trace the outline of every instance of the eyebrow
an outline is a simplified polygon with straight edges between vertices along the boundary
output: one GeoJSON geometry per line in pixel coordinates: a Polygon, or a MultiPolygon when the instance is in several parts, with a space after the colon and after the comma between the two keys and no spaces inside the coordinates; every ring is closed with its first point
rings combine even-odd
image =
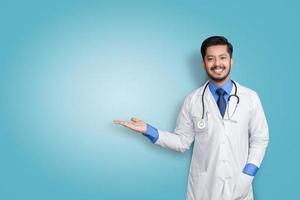
{"type": "MultiPolygon", "coordinates": [[[[219,54],[221,55],[216,55],[220,57],[221,56],[229,56],[226,54],[219,54]]],[[[208,55],[205,57],[216,57],[213,55],[208,55]]]]}

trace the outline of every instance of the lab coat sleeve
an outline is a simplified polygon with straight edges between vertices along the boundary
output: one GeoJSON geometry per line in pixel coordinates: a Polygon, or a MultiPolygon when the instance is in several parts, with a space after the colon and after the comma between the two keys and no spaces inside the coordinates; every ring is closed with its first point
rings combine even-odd
{"type": "Polygon", "coordinates": [[[269,134],[267,121],[265,116],[261,102],[257,94],[254,92],[253,96],[252,94],[252,98],[253,106],[251,112],[251,119],[249,122],[249,153],[247,163],[251,163],[257,166],[259,168],[264,157],[265,153],[269,140],[269,134]]]}
{"type": "Polygon", "coordinates": [[[162,147],[171,149],[180,152],[184,152],[190,148],[191,144],[194,140],[194,132],[193,123],[190,114],[191,95],[185,99],[184,103],[181,108],[181,110],[177,118],[176,127],[173,133],[172,133],[165,131],[159,130],[159,135],[158,139],[155,144],[162,146],[162,147]]]}

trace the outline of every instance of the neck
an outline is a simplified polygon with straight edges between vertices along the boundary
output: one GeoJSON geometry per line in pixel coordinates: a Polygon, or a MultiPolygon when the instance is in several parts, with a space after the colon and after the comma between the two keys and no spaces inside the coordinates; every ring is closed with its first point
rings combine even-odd
{"type": "Polygon", "coordinates": [[[211,79],[209,79],[209,81],[218,86],[221,87],[224,85],[225,85],[225,84],[229,79],[230,81],[230,77],[228,76],[227,78],[222,81],[215,81],[211,79]]]}

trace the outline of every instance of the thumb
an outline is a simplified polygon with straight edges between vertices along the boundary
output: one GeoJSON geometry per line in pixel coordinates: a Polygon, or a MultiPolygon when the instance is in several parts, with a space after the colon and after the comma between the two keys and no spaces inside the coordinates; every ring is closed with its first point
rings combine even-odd
{"type": "Polygon", "coordinates": [[[140,119],[133,117],[132,116],[131,121],[136,122],[142,121],[140,119]]]}

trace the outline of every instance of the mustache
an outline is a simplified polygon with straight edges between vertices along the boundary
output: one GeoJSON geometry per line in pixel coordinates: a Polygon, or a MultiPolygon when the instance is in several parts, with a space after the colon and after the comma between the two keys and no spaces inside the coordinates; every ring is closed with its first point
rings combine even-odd
{"type": "Polygon", "coordinates": [[[211,67],[210,70],[214,70],[219,68],[222,69],[226,69],[224,68],[226,67],[222,66],[215,65],[211,67]]]}

